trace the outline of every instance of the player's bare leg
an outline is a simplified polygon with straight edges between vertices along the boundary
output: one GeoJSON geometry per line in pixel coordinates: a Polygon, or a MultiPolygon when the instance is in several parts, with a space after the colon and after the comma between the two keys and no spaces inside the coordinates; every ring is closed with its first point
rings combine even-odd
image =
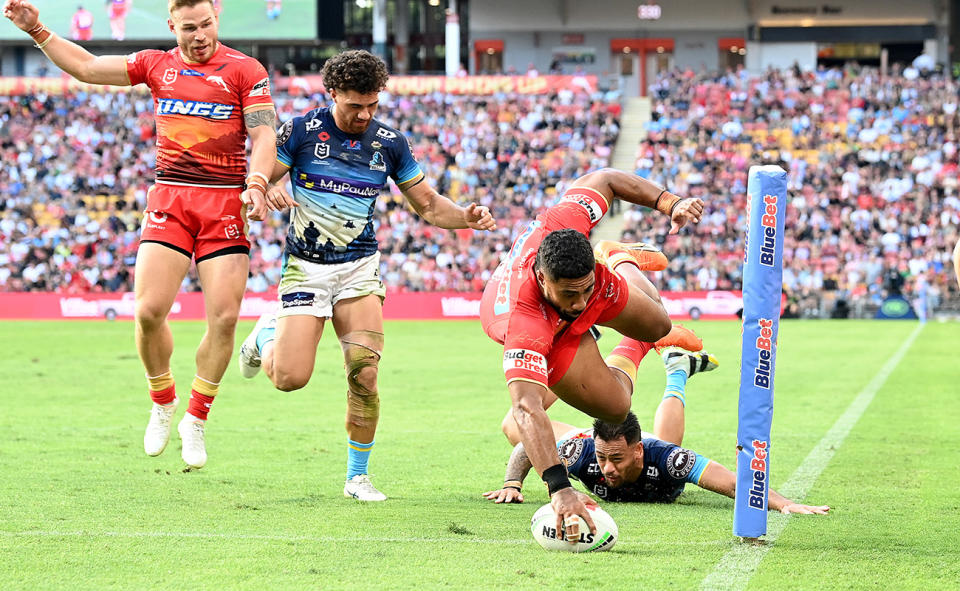
{"type": "Polygon", "coordinates": [[[205,259],[197,263],[197,270],[203,292],[205,311],[207,318],[207,329],[196,352],[196,372],[191,387],[191,394],[187,411],[178,426],[178,432],[182,441],[181,457],[190,469],[200,469],[206,464],[207,456],[205,445],[205,424],[212,405],[219,392],[220,381],[232,356],[236,326],[244,292],[249,265],[249,256],[244,253],[231,253],[205,259]]]}
{"type": "Polygon", "coordinates": [[[301,389],[309,382],[315,367],[317,348],[323,333],[325,318],[306,314],[302,315],[281,316],[276,322],[276,332],[273,339],[265,343],[261,352],[262,358],[262,367],[266,375],[277,389],[287,392],[301,389]]]}
{"type": "Polygon", "coordinates": [[[372,294],[343,300],[334,304],[333,323],[343,350],[348,389],[347,396],[346,428],[348,435],[348,466],[344,494],[349,497],[365,501],[381,501],[387,498],[371,484],[367,469],[368,459],[374,445],[379,416],[378,367],[384,345],[382,311],[382,302],[379,296],[372,294]]]}
{"type": "Polygon", "coordinates": [[[622,422],[630,408],[633,385],[633,381],[625,372],[607,365],[602,357],[592,336],[587,333],[582,336],[574,359],[565,373],[551,389],[561,400],[592,417],[615,423],[622,422]]]}
{"type": "Polygon", "coordinates": [[[155,456],[161,454],[168,443],[172,418],[179,400],[176,396],[174,381],[170,367],[170,360],[173,349],[173,338],[167,319],[174,302],[183,278],[189,268],[190,258],[182,253],[157,243],[145,242],[138,249],[135,278],[135,340],[139,356],[145,368],[150,396],[153,401],[150,418],[144,434],[144,450],[148,455],[155,456]]]}

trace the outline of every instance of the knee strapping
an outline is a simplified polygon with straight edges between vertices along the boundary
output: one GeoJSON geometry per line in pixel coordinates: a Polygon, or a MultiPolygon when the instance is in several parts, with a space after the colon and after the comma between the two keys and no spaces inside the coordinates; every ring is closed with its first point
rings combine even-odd
{"type": "Polygon", "coordinates": [[[383,334],[372,331],[353,331],[341,337],[341,345],[344,353],[346,374],[348,386],[348,414],[354,420],[364,421],[377,418],[379,414],[379,398],[376,385],[378,368],[383,342],[383,334]]]}

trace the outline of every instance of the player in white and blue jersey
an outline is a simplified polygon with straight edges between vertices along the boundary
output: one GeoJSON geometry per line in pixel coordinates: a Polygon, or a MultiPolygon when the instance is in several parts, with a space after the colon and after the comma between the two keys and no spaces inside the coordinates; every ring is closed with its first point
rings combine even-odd
{"type": "Polygon", "coordinates": [[[433,190],[413,156],[405,136],[374,118],[388,75],[384,61],[366,51],[347,51],[327,60],[321,74],[333,103],[286,122],[277,133],[278,155],[266,201],[273,210],[292,208],[279,288],[280,306],[278,313],[262,316],[241,347],[239,362],[243,377],[253,377],[261,366],[276,388],[285,392],[305,387],[313,372],[317,347],[327,318],[331,318],[343,351],[348,389],[346,418],[348,463],[344,495],[364,501],[382,501],[387,497],[372,485],[367,469],[379,416],[378,367],[384,342],[382,304],[386,291],[379,274],[379,254],[373,221],[376,199],[391,178],[416,212],[430,223],[441,228],[491,230],[496,227],[488,209],[472,203],[463,208],[433,190]],[[280,180],[289,172],[294,196],[289,196],[280,180]]]}
{"type": "MultiPolygon", "coordinates": [[[[736,475],[720,464],[681,446],[684,429],[686,379],[695,374],[717,368],[716,358],[704,351],[690,352],[674,347],[664,350],[662,354],[667,374],[667,385],[657,413],[654,436],[644,436],[634,413],[630,412],[622,424],[614,424],[595,420],[592,429],[583,430],[558,422],[552,422],[559,455],[570,477],[579,480],[589,492],[604,500],[614,502],[649,502],[670,503],[678,498],[688,483],[731,497],[735,495],[736,475]]],[[[485,497],[497,503],[523,503],[522,482],[532,466],[520,442],[515,448],[508,463],[503,488],[484,493],[485,497]]],[[[829,506],[809,506],[793,502],[770,488],[768,502],[769,509],[789,513],[827,514],[829,506]]]]}

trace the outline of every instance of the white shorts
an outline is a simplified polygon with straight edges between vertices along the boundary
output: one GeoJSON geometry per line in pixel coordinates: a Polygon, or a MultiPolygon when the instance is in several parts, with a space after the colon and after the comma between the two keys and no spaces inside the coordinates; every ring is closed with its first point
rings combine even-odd
{"type": "Polygon", "coordinates": [[[333,305],[342,300],[370,295],[376,295],[383,299],[386,293],[379,271],[380,253],[342,264],[318,264],[290,255],[285,256],[283,271],[278,291],[280,302],[278,317],[298,315],[307,315],[325,318],[333,317],[333,305]]]}

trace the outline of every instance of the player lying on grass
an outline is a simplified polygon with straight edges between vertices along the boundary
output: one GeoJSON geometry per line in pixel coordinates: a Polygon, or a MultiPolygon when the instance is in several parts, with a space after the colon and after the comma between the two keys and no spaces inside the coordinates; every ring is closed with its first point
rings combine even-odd
{"type": "MultiPolygon", "coordinates": [[[[685,388],[688,377],[718,367],[715,358],[704,351],[695,353],[671,347],[662,352],[668,380],[663,398],[656,412],[653,437],[643,435],[636,417],[631,411],[623,423],[617,425],[596,419],[591,430],[582,430],[560,422],[552,422],[559,454],[570,476],[580,481],[593,493],[602,499],[613,502],[673,502],[683,492],[686,482],[734,498],[736,482],[735,474],[720,464],[681,446],[685,423],[685,388]]],[[[498,503],[523,503],[522,482],[532,466],[522,443],[517,443],[508,463],[503,488],[484,493],[484,497],[498,503]]],[[[768,500],[769,509],[786,513],[827,514],[829,506],[809,506],[791,501],[771,489],[768,500]]]]}
{"type": "MultiPolygon", "coordinates": [[[[515,240],[508,256],[501,262],[485,288],[480,307],[481,323],[486,334],[504,346],[503,367],[512,404],[505,431],[517,441],[522,441],[532,465],[547,484],[559,525],[564,519],[581,514],[592,531],[596,531],[583,503],[592,501],[585,495],[573,489],[558,456],[546,409],[557,398],[595,418],[621,423],[629,411],[638,365],[643,356],[673,332],[671,322],[655,287],[644,275],[644,271],[665,269],[668,260],[659,250],[648,245],[600,241],[595,251],[586,237],[616,198],[657,210],[669,218],[672,234],[688,223],[700,222],[704,203],[697,198],[683,199],[636,175],[607,168],[576,178],[557,203],[536,217],[515,240]],[[611,328],[624,336],[611,355],[604,360],[588,330],[595,324],[611,328]]],[[[566,533],[572,540],[579,536],[579,526],[570,518],[566,533]]],[[[687,331],[691,343],[684,345],[689,350],[701,349],[700,340],[687,331]]],[[[670,344],[683,345],[684,338],[670,344]]]]}

